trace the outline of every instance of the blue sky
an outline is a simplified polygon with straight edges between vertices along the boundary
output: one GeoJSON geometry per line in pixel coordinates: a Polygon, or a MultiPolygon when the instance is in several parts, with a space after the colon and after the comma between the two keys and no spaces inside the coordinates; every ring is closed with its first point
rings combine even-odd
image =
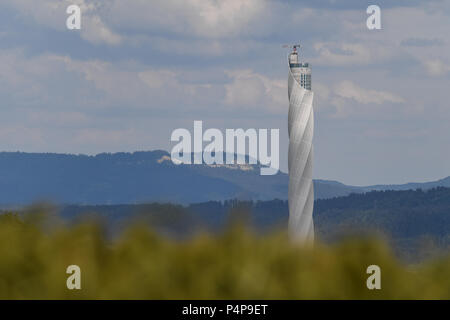
{"type": "Polygon", "coordinates": [[[77,0],[3,0],[0,5],[0,151],[87,153],[164,149],[171,150],[170,134],[174,128],[192,128],[194,120],[203,120],[204,128],[280,128],[281,167],[287,168],[287,72],[285,43],[302,42],[304,59],[312,64],[315,99],[315,177],[360,185],[432,180],[450,175],[450,1],[360,1],[176,0],[109,0],[99,1],[77,0]],[[79,4],[83,12],[81,31],[71,31],[65,28],[66,9],[69,4],[79,4]],[[366,26],[366,9],[369,4],[378,4],[382,11],[382,30],[369,31],[366,26]]]}

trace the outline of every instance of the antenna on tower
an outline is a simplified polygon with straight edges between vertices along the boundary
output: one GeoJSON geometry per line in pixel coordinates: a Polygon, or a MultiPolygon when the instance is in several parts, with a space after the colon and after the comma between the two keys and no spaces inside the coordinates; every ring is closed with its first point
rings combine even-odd
{"type": "Polygon", "coordinates": [[[292,44],[290,45],[286,44],[281,47],[286,48],[292,48],[293,52],[297,52],[297,48],[298,49],[302,46],[299,44],[292,44]]]}

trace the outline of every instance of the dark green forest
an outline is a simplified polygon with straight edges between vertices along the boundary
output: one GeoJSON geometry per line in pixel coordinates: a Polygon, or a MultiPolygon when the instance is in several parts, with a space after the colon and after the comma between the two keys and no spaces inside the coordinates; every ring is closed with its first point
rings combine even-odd
{"type": "MultiPolygon", "coordinates": [[[[361,234],[372,234],[387,239],[399,253],[407,258],[431,254],[437,251],[447,250],[450,246],[450,188],[439,187],[428,190],[386,191],[373,191],[362,194],[352,194],[348,196],[315,201],[314,216],[316,236],[321,242],[334,243],[343,238],[361,234]]],[[[202,231],[217,233],[230,224],[240,222],[261,233],[286,228],[288,219],[288,203],[284,200],[258,201],[247,201],[229,200],[227,201],[213,201],[194,204],[186,206],[156,203],[135,205],[67,206],[54,210],[66,221],[71,222],[94,217],[103,221],[112,236],[129,225],[137,222],[151,225],[155,230],[173,237],[180,238],[187,237],[202,231]]]]}

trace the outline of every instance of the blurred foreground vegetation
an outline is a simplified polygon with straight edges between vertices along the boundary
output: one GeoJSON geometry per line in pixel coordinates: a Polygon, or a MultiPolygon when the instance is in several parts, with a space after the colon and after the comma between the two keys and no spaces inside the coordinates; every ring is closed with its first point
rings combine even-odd
{"type": "Polygon", "coordinates": [[[201,233],[188,240],[176,240],[154,233],[144,224],[137,224],[127,229],[119,238],[111,240],[107,238],[101,223],[85,222],[68,227],[54,224],[50,227],[38,214],[21,217],[11,213],[0,215],[0,299],[351,299],[450,299],[450,257],[442,257],[412,266],[405,266],[396,259],[388,247],[380,240],[364,238],[351,238],[332,246],[317,244],[313,247],[294,245],[282,231],[258,236],[237,223],[218,235],[201,233]],[[380,265],[382,290],[368,290],[366,286],[366,268],[373,264],[380,265]],[[66,286],[66,267],[74,264],[81,267],[81,290],[68,290],[66,286]]]}

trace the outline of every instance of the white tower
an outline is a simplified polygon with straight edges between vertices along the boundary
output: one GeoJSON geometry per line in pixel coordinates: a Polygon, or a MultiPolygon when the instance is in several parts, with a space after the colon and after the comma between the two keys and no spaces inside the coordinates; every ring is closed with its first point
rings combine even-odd
{"type": "Polygon", "coordinates": [[[289,154],[288,158],[289,180],[289,193],[288,197],[289,205],[289,232],[292,238],[301,241],[312,241],[314,238],[313,212],[314,200],[314,190],[312,176],[313,154],[313,147],[312,143],[314,127],[313,98],[313,93],[311,90],[311,69],[308,63],[300,63],[297,49],[300,45],[294,45],[288,59],[289,65],[288,87],[289,107],[288,125],[289,141],[289,154]]]}

